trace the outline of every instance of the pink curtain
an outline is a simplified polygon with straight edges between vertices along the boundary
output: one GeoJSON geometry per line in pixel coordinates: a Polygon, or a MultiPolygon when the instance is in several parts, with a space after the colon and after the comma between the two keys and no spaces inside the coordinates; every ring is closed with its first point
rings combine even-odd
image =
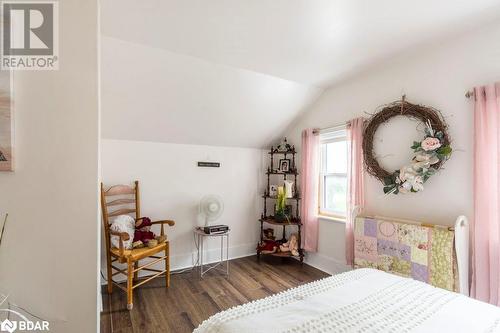
{"type": "Polygon", "coordinates": [[[473,269],[471,295],[480,300],[500,306],[500,264],[499,259],[500,246],[499,242],[500,238],[500,169],[499,165],[500,155],[500,82],[488,86],[475,88],[474,133],[474,219],[472,240],[473,244],[473,258],[472,263],[473,269]]]}
{"type": "Polygon", "coordinates": [[[301,196],[302,200],[301,211],[301,220],[304,225],[302,241],[303,247],[306,251],[317,252],[318,242],[318,198],[319,166],[319,133],[314,133],[314,129],[307,129],[302,132],[301,168],[301,196]]]}
{"type": "Polygon", "coordinates": [[[347,132],[349,153],[348,158],[348,171],[347,208],[346,231],[346,260],[347,264],[353,266],[354,262],[354,224],[352,212],[355,207],[359,208],[360,212],[363,209],[365,200],[364,197],[364,179],[363,164],[362,141],[364,126],[364,118],[357,118],[350,121],[347,132]]]}

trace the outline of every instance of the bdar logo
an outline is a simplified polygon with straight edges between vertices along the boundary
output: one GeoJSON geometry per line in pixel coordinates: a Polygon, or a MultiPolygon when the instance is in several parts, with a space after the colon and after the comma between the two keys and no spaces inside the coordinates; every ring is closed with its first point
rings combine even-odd
{"type": "Polygon", "coordinates": [[[4,321],[0,323],[0,331],[5,332],[13,333],[17,328],[17,324],[16,322],[12,322],[8,319],[5,319],[4,321]]]}

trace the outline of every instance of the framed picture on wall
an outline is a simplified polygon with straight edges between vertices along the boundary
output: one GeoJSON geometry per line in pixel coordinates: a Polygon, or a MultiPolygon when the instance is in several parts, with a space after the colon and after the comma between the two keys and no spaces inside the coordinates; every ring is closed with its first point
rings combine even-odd
{"type": "Polygon", "coordinates": [[[0,171],[14,171],[14,148],[13,144],[14,134],[14,123],[12,105],[12,76],[11,71],[1,71],[0,72],[0,171]]]}

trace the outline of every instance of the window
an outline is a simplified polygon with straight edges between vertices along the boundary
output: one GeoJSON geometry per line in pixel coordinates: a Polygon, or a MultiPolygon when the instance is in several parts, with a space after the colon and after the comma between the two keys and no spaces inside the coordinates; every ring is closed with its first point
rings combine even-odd
{"type": "Polygon", "coordinates": [[[347,132],[345,126],[324,130],[320,134],[320,191],[319,196],[320,200],[319,211],[320,215],[340,218],[345,219],[347,210],[347,161],[348,157],[347,136],[347,132]]]}

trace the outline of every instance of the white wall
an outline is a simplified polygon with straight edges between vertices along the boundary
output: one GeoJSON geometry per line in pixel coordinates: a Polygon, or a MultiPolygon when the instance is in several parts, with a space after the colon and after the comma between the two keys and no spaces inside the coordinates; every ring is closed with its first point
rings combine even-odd
{"type": "MultiPolygon", "coordinates": [[[[500,79],[500,22],[454,39],[443,41],[411,50],[371,70],[329,89],[288,131],[288,135],[293,143],[300,143],[300,130],[310,127],[323,128],[343,123],[352,118],[375,112],[377,107],[400,98],[404,92],[410,102],[428,105],[441,110],[449,126],[454,154],[440,173],[429,180],[422,193],[384,197],[381,183],[368,175],[366,179],[366,213],[420,220],[428,222],[451,225],[460,213],[472,218],[473,207],[472,194],[473,140],[473,102],[464,97],[465,92],[475,86],[500,79]]],[[[396,119],[387,126],[380,129],[376,137],[376,151],[381,156],[389,155],[382,159],[382,163],[390,169],[396,169],[411,159],[411,142],[423,136],[415,130],[417,123],[402,119],[396,119]]],[[[320,226],[319,254],[309,256],[308,260],[330,271],[338,269],[344,261],[344,224],[322,220],[320,226]]]]}
{"type": "Polygon", "coordinates": [[[56,71],[27,71],[14,73],[15,131],[16,171],[11,173],[0,172],[0,210],[10,213],[0,251],[0,292],[10,295],[9,300],[50,321],[51,332],[95,332],[98,326],[97,307],[97,235],[98,189],[97,185],[98,169],[98,139],[97,38],[97,1],[64,0],[59,3],[60,69],[56,71]]]}
{"type": "MultiPolygon", "coordinates": [[[[167,230],[172,256],[171,262],[172,270],[192,266],[195,250],[193,239],[193,230],[197,222],[198,203],[203,196],[209,194],[219,194],[224,201],[225,207],[223,215],[216,223],[225,224],[231,226],[230,241],[230,257],[236,257],[254,254],[259,235],[257,222],[261,211],[261,184],[264,179],[262,167],[262,150],[246,148],[221,147],[104,139],[102,143],[102,178],[105,185],[120,184],[131,184],[135,179],[140,181],[141,215],[150,217],[154,220],[163,219],[174,219],[177,225],[167,230]],[[221,168],[197,168],[197,161],[220,161],[221,168]]],[[[218,258],[218,243],[209,242],[209,259],[213,260],[218,258]]],[[[101,265],[105,271],[105,257],[101,265]]]]}

